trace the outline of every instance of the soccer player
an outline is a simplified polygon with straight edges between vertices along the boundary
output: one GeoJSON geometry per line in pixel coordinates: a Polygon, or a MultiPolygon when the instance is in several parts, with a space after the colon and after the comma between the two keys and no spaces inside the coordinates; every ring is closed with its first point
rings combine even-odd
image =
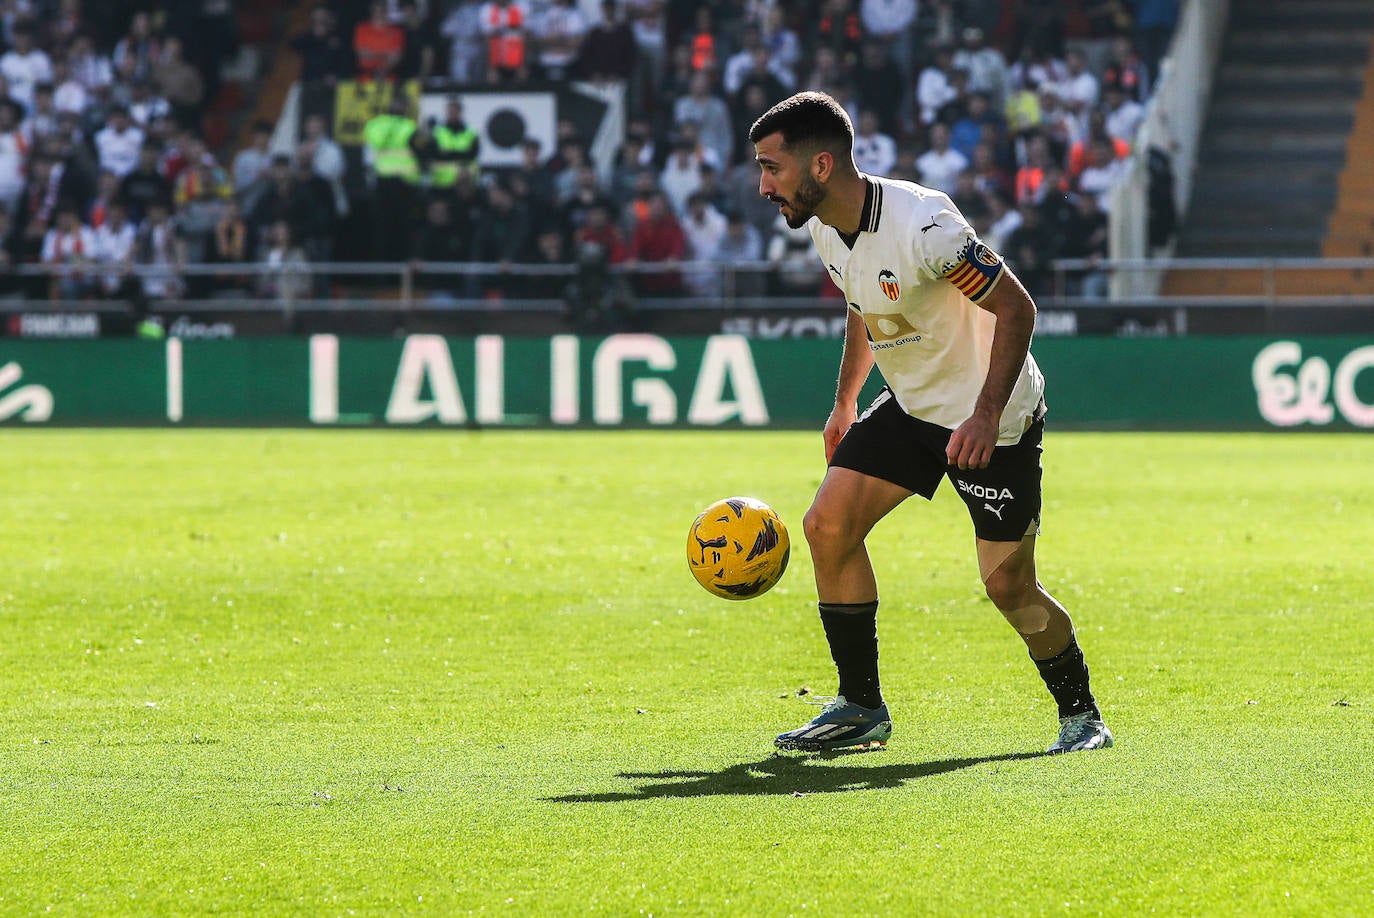
{"type": "Polygon", "coordinates": [[[1067,612],[1037,580],[1034,551],[1040,518],[1044,380],[1029,350],[1037,308],[1000,256],[983,245],[947,195],[921,185],[861,174],[852,161],[853,128],[843,108],[827,94],[804,91],[773,106],[754,123],[749,134],[761,172],[759,193],[775,203],[791,228],[808,226],[820,259],[849,304],[835,404],[823,431],[828,470],[803,523],[814,564],[822,624],[839,676],[839,693],[814,720],[777,738],[779,748],[813,750],[883,745],[892,732],[891,720],[880,690],[876,625],[879,591],[864,539],[876,523],[914,493],[929,499],[947,475],[972,517],[980,573],[989,597],[1022,639],[1058,707],[1060,730],[1050,754],[1111,746],[1112,740],[1089,687],[1089,673],[1067,612]],[[856,400],[875,361],[887,385],[861,415],[856,400]]]}

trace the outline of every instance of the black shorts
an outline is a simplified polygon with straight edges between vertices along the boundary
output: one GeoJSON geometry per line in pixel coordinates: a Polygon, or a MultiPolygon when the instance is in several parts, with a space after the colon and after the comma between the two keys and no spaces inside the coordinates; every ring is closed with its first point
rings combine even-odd
{"type": "Polygon", "coordinates": [[[1043,416],[1038,415],[1017,444],[996,447],[988,468],[962,470],[947,463],[946,449],[952,430],[909,416],[886,387],[841,439],[829,464],[886,480],[931,500],[943,476],[947,475],[967,507],[978,538],[990,541],[1019,541],[1029,532],[1038,532],[1041,509],[1041,444],[1044,426],[1043,416]]]}

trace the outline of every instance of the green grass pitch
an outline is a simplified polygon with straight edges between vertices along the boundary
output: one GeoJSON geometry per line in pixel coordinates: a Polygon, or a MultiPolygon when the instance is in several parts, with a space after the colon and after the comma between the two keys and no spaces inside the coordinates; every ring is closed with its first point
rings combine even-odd
{"type": "Polygon", "coordinates": [[[897,727],[886,751],[845,757],[773,756],[772,736],[813,716],[797,689],[833,692],[833,672],[819,627],[801,518],[822,472],[819,434],[719,432],[0,431],[0,706],[0,914],[59,913],[785,915],[1371,915],[1374,902],[1374,436],[1049,433],[1041,577],[1073,613],[1117,747],[1054,759],[1036,755],[1054,738],[1054,713],[1019,640],[981,594],[967,514],[951,491],[900,508],[869,540],[881,582],[883,683],[897,727]],[[792,527],[793,567],[775,591],[745,604],[719,601],[694,584],[683,557],[688,524],[703,505],[738,492],[769,500],[792,527]]]}

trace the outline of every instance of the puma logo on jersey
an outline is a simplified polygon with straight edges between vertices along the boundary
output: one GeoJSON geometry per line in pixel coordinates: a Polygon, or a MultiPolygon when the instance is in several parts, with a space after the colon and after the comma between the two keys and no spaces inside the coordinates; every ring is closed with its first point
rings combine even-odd
{"type": "Polygon", "coordinates": [[[998,517],[999,521],[1003,520],[1002,514],[1005,507],[1005,503],[995,507],[990,503],[985,503],[983,508],[998,517]]]}
{"type": "Polygon", "coordinates": [[[829,271],[833,273],[837,279],[842,279],[842,275],[839,269],[838,269],[832,264],[827,264],[829,271]]]}
{"type": "Polygon", "coordinates": [[[932,220],[931,223],[921,228],[921,233],[923,234],[932,228],[935,228],[940,226],[937,221],[932,220]]]}
{"type": "Polygon", "coordinates": [[[1014,499],[1014,494],[1007,488],[998,488],[994,486],[986,486],[978,484],[974,484],[961,480],[957,480],[957,485],[960,491],[980,499],[1001,501],[1014,499]]]}

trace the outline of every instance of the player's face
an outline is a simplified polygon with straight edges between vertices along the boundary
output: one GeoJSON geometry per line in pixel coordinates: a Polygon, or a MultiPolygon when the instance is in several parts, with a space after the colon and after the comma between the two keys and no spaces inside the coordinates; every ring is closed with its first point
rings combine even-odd
{"type": "Polygon", "coordinates": [[[782,135],[774,132],[755,144],[757,162],[762,170],[758,193],[777,204],[789,227],[796,229],[805,224],[815,213],[817,207],[825,200],[825,189],[810,172],[809,161],[803,161],[782,149],[782,135]]]}

